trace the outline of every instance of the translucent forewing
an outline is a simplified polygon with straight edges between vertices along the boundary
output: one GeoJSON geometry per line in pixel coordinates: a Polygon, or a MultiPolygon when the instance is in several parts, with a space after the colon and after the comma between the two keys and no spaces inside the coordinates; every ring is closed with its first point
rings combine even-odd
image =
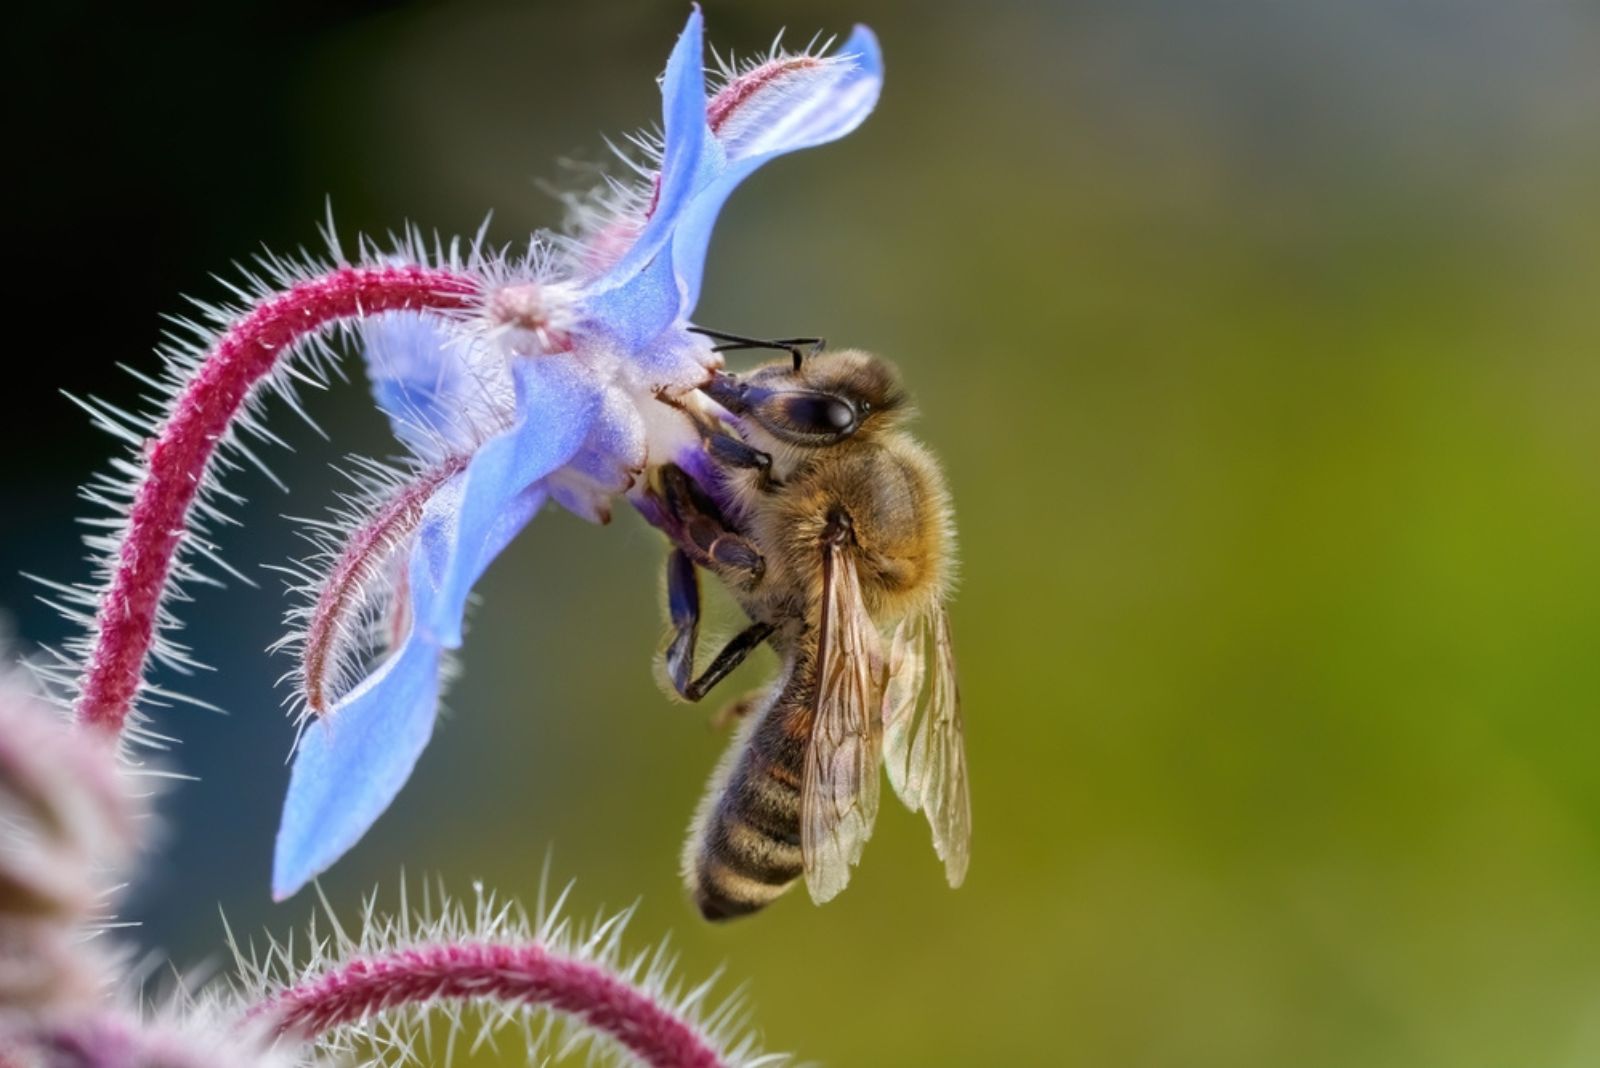
{"type": "Polygon", "coordinates": [[[959,886],[964,879],[969,859],[971,814],[964,750],[964,729],[947,616],[941,605],[901,620],[892,640],[883,703],[883,744],[888,774],[895,792],[910,809],[923,812],[930,823],[936,852],[944,862],[950,886],[959,886]]]}
{"type": "Polygon", "coordinates": [[[808,891],[816,903],[826,902],[843,890],[873,828],[879,801],[880,728],[875,721],[882,697],[883,659],[879,634],[863,606],[857,571],[844,540],[824,544],[824,573],[814,720],[806,756],[802,798],[801,834],[804,871],[808,891]]]}

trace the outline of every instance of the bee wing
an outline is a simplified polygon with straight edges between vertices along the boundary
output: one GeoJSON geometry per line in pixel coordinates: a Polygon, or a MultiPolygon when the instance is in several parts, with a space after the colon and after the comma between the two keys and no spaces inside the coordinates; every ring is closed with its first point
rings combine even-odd
{"type": "Polygon", "coordinates": [[[888,659],[882,718],[885,759],[892,788],[910,809],[923,812],[930,822],[936,853],[944,861],[949,885],[958,887],[965,877],[970,851],[971,812],[964,748],[964,727],[947,615],[941,605],[902,620],[894,633],[888,659]]]}
{"type": "Polygon", "coordinates": [[[876,719],[882,697],[883,659],[880,636],[863,605],[856,567],[845,544],[827,544],[824,548],[824,578],[813,727],[806,755],[802,792],[801,839],[805,880],[812,899],[820,905],[845,888],[874,825],[879,797],[880,729],[876,719]]]}

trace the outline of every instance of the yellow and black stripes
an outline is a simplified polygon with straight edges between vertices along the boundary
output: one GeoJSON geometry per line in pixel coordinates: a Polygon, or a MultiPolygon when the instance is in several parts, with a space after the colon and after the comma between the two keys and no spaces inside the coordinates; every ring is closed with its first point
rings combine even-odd
{"type": "Polygon", "coordinates": [[[736,740],[737,754],[725,781],[713,785],[716,795],[707,797],[688,870],[690,889],[703,916],[714,921],[755,912],[783,893],[803,873],[800,843],[801,779],[810,719],[809,704],[786,700],[797,687],[785,687],[785,693],[761,715],[747,736],[736,740]]]}

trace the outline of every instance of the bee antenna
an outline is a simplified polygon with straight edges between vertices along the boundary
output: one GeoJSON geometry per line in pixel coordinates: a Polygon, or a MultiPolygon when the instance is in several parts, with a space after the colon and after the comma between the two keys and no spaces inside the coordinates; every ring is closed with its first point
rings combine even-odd
{"type": "Polygon", "coordinates": [[[820,354],[826,348],[826,339],[822,337],[807,337],[762,339],[692,326],[687,328],[689,332],[705,336],[720,343],[713,346],[713,351],[720,352],[747,350],[772,350],[789,352],[793,358],[795,371],[800,370],[806,356],[820,354]]]}

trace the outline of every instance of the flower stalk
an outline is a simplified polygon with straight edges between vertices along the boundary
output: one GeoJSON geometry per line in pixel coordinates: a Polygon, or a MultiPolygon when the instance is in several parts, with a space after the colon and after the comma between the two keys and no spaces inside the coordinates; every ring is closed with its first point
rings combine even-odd
{"type": "Polygon", "coordinates": [[[593,962],[550,952],[538,944],[517,945],[467,941],[402,949],[387,954],[344,961],[319,976],[290,987],[255,1006],[246,1017],[253,1022],[268,1021],[273,1034],[313,1042],[331,1030],[393,1009],[483,998],[502,1006],[520,1005],[560,1012],[610,1037],[653,1068],[720,1068],[725,1062],[696,1029],[644,993],[593,962]]]}
{"type": "Polygon", "coordinates": [[[478,279],[450,271],[414,265],[387,267],[343,267],[301,282],[258,304],[219,338],[175,400],[165,423],[142,450],[145,466],[95,619],[93,642],[75,708],[78,722],[113,738],[119,737],[132,711],[157,628],[159,611],[196,497],[204,484],[214,454],[257,386],[275,370],[284,351],[338,321],[399,309],[457,310],[469,306],[479,291],[478,279]]]}

